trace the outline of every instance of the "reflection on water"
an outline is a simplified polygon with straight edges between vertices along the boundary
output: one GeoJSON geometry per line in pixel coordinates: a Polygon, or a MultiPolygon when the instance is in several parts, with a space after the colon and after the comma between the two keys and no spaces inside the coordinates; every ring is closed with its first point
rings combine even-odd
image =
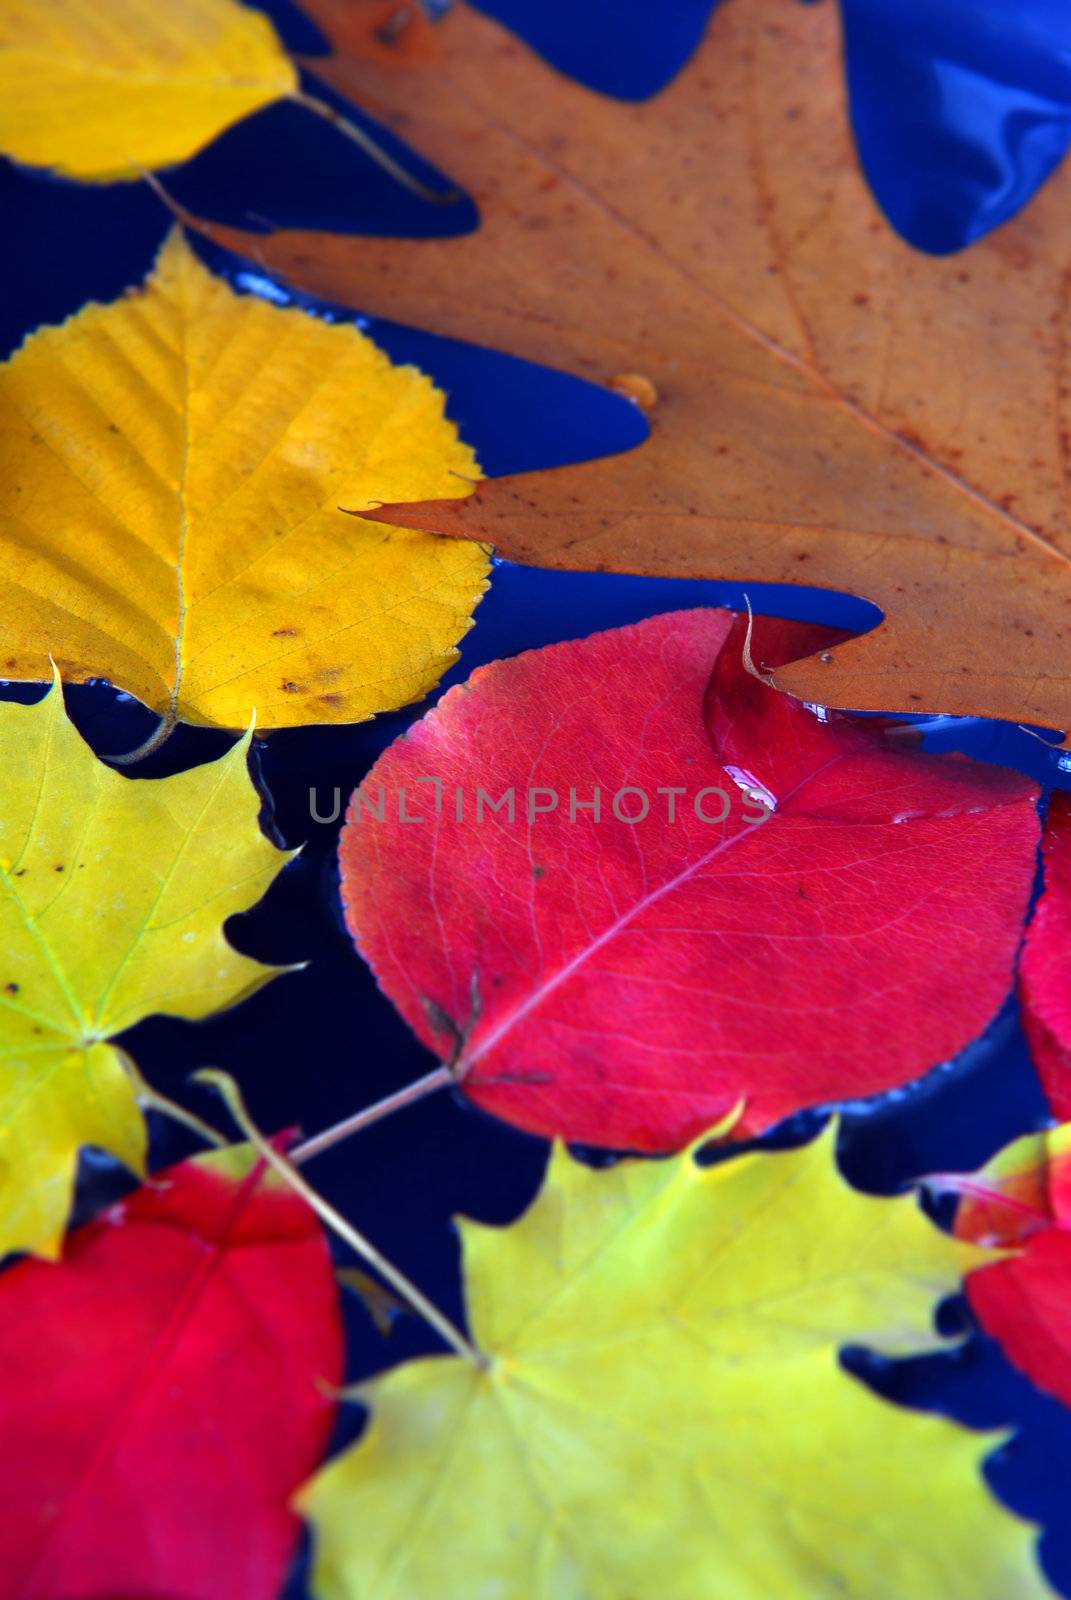
{"type": "Polygon", "coordinates": [[[861,159],[875,195],[893,225],[915,246],[938,254],[957,250],[1010,218],[1025,204],[1063,156],[1071,140],[1071,7],[1066,0],[842,0],[852,121],[861,159]]]}

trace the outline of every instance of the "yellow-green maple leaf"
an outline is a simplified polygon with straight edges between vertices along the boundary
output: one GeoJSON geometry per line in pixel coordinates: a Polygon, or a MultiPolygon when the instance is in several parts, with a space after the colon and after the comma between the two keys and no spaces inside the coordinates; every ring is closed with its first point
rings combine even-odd
{"type": "Polygon", "coordinates": [[[234,0],[0,0],[0,151],[24,163],[54,168],[65,175],[85,179],[135,178],[141,171],[186,160],[236,121],[299,88],[297,75],[267,16],[234,0]]]}
{"type": "Polygon", "coordinates": [[[994,1439],[885,1403],[840,1368],[837,1349],[850,1342],[898,1353],[935,1347],[933,1307],[977,1257],[930,1225],[912,1199],[879,1200],[851,1190],[838,1175],[832,1132],[791,1154],[750,1154],[703,1170],[689,1154],[665,1163],[630,1161],[596,1173],[556,1151],[542,1193],[521,1221],[506,1230],[462,1225],[471,1334],[490,1360],[485,1372],[455,1357],[413,1361],[368,1386],[371,1426],[358,1444],[326,1467],[301,1495],[316,1541],[314,1592],[325,1600],[520,1600],[967,1600],[1036,1600],[1051,1593],[1031,1558],[1031,1530],[989,1497],[978,1469],[994,1439]]]}
{"type": "Polygon", "coordinates": [[[222,935],[226,918],[253,905],[288,858],[263,836],[257,822],[260,801],[246,770],[247,737],[217,761],[159,780],[128,780],[97,760],[68,720],[58,684],[35,706],[0,703],[0,765],[6,777],[0,807],[0,1253],[19,1248],[55,1256],[67,1218],[78,1149],[86,1144],[106,1149],[137,1172],[143,1168],[146,1135],[131,1080],[111,1037],[158,1011],[193,1019],[238,1002],[276,975],[276,970],[237,953],[222,935]]]}
{"type": "Polygon", "coordinates": [[[60,327],[38,330],[0,370],[0,669],[7,678],[47,678],[50,652],[68,681],[103,675],[162,713],[193,722],[244,729],[254,712],[261,727],[359,720],[423,696],[449,666],[487,582],[488,554],[469,542],[369,523],[340,511],[390,500],[466,495],[479,468],[444,413],[443,395],[416,368],[395,366],[360,330],[237,293],[198,262],[180,231],[174,231],[145,287],[109,306],[89,305],[60,327]]]}

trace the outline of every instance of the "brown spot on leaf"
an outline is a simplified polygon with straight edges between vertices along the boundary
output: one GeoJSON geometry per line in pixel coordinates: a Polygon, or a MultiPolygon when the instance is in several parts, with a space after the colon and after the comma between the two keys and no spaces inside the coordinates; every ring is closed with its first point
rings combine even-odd
{"type": "Polygon", "coordinates": [[[393,9],[373,31],[373,36],[377,43],[389,49],[396,49],[402,44],[404,35],[414,22],[413,5],[403,4],[393,9]]]}

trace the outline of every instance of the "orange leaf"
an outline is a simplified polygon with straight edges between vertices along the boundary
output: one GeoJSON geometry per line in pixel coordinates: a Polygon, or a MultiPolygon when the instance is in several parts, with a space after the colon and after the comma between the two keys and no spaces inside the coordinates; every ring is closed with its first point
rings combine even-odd
{"type": "Polygon", "coordinates": [[[470,500],[405,508],[396,520],[492,541],[505,557],[551,567],[825,585],[867,596],[886,612],[879,629],[781,671],[777,683],[813,702],[883,710],[937,709],[1071,727],[1071,655],[1063,638],[1071,591],[1064,331],[1067,259],[1071,259],[1071,170],[1054,176],[1027,213],[960,257],[936,260],[909,249],[882,220],[858,167],[846,113],[836,9],[765,0],[727,0],[692,61],[665,91],[642,105],[604,99],[554,72],[508,32],[461,1],[434,32],[438,50],[391,44],[377,6],[314,0],[312,11],[351,50],[324,68],[335,86],[450,171],[478,202],[483,226],[465,238],[399,241],[285,233],[258,242],[265,263],[310,290],[443,333],[488,343],[647,395],[653,437],[628,456],[484,484],[470,500]],[[355,49],[367,16],[376,47],[355,49]]]}

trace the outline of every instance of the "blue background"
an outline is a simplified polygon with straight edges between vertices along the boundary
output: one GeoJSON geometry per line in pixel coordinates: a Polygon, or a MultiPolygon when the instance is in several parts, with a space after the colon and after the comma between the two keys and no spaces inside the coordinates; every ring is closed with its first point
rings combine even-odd
{"type": "MultiPolygon", "coordinates": [[[[309,962],[234,1011],[202,1025],[153,1018],[123,1040],[152,1083],[219,1122],[222,1108],[186,1081],[194,1068],[211,1063],[235,1074],[262,1126],[319,1129],[421,1075],[431,1062],[377,990],[341,925],[335,862],[337,827],[311,821],[309,788],[328,811],[335,786],[346,797],[378,754],[426,705],[350,728],[285,731],[255,740],[254,765],[270,829],[281,843],[306,845],[257,910],[230,925],[236,944],[267,962],[309,962]]],[[[915,247],[937,253],[962,248],[1024,206],[1071,142],[1071,7],[1066,0],[843,0],[852,121],[868,178],[889,219],[915,247]]],[[[453,1213],[504,1223],[518,1214],[538,1189],[547,1147],[442,1093],[326,1155],[310,1169],[317,1186],[453,1316],[463,1318],[453,1213]]],[[[466,231],[478,222],[472,202],[433,208],[401,190],[325,124],[290,106],[262,111],[166,180],[172,194],[195,213],[238,224],[312,226],[407,235],[466,231]]],[[[171,219],[145,184],[82,188],[0,163],[0,188],[9,241],[0,311],[0,355],[42,321],[59,321],[89,298],[109,299],[144,275],[171,219]]],[[[982,1039],[911,1090],[845,1114],[841,1162],[853,1183],[885,1193],[930,1170],[975,1167],[1010,1139],[1047,1119],[1011,999],[982,1039]]],[[[972,1424],[1014,1430],[986,1469],[999,1495],[1043,1524],[1042,1557],[1052,1580],[1071,1595],[1071,1415],[1014,1374],[956,1301],[941,1315],[969,1335],[955,1352],[894,1364],[849,1351],[845,1361],[891,1399],[938,1409],[972,1424]]],[[[417,362],[447,389],[450,411],[492,475],[550,465],[636,445],[645,425],[628,403],[559,373],[375,319],[361,322],[394,357],[417,362]]],[[[598,91],[636,100],[657,92],[693,49],[712,6],[703,0],[494,0],[483,8],[515,27],[552,63],[598,91]]],[[[485,661],[689,604],[743,604],[743,586],[541,572],[500,563],[448,686],[485,661]]],[[[1000,724],[936,719],[926,743],[1018,766],[1045,782],[1066,781],[1055,756],[1028,733],[1000,724]]],[[[152,729],[155,719],[129,698],[100,683],[67,691],[73,716],[98,753],[130,749],[152,729]]],[[[385,1341],[354,1301],[348,1304],[352,1380],[436,1346],[419,1322],[403,1316],[385,1341]]],[[[859,599],[800,588],[747,585],[754,609],[865,630],[877,612],[859,599]]],[[[184,728],[137,772],[156,777],[221,753],[228,736],[184,728]]],[[[88,1215],[127,1183],[111,1162],[90,1153],[83,1163],[78,1215],[88,1215]]],[[[267,5],[292,49],[314,53],[324,42],[286,0],[267,5]]],[[[251,266],[200,245],[208,260],[245,292],[280,293],[251,266]]],[[[194,1147],[180,1128],[152,1118],[153,1165],[165,1165],[194,1147]]],[[[766,1143],[788,1143],[814,1132],[814,1113],[774,1132],[766,1143]]],[[[448,185],[449,151],[442,152],[445,174],[404,156],[430,183],[448,185]]],[[[304,1550],[287,1589],[288,1600],[306,1594],[304,1550]]],[[[359,1431],[360,1411],[347,1407],[337,1432],[340,1441],[359,1431]]],[[[35,699],[37,690],[10,685],[8,696],[35,699]]],[[[294,297],[330,315],[356,314],[294,297]]]]}

